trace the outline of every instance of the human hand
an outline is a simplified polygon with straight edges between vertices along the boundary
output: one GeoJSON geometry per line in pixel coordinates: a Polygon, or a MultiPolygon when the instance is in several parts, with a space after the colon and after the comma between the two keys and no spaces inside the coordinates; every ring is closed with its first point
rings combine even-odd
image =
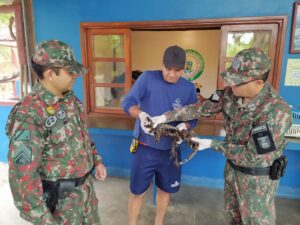
{"type": "Polygon", "coordinates": [[[156,116],[151,118],[153,122],[153,128],[156,128],[159,124],[164,123],[167,121],[166,117],[163,113],[162,115],[156,116]]]}
{"type": "Polygon", "coordinates": [[[149,124],[149,123],[146,119],[147,117],[150,118],[151,121],[153,119],[145,112],[141,112],[140,114],[139,112],[140,125],[143,131],[147,134],[151,134],[150,132],[150,128],[149,128],[145,126],[149,124]]]}
{"type": "MultiPolygon", "coordinates": [[[[187,130],[187,128],[186,123],[179,123],[176,127],[179,131],[186,130],[187,130]]],[[[181,139],[178,141],[177,142],[178,145],[182,143],[184,141],[181,139]]]]}
{"type": "Polygon", "coordinates": [[[198,151],[201,151],[207,149],[211,147],[212,139],[201,139],[196,137],[192,137],[191,140],[198,143],[199,147],[198,145],[198,151]]]}
{"type": "Polygon", "coordinates": [[[95,168],[95,178],[98,180],[104,181],[106,179],[107,175],[106,169],[104,165],[102,164],[104,163],[99,163],[95,168]]]}

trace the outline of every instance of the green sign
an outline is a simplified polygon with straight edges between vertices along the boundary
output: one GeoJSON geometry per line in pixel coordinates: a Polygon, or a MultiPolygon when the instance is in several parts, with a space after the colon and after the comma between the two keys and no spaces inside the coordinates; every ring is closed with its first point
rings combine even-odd
{"type": "Polygon", "coordinates": [[[201,55],[201,54],[194,50],[190,49],[186,49],[186,62],[184,71],[183,76],[184,77],[190,81],[196,80],[198,78],[202,75],[204,68],[204,61],[202,56],[201,55]]]}

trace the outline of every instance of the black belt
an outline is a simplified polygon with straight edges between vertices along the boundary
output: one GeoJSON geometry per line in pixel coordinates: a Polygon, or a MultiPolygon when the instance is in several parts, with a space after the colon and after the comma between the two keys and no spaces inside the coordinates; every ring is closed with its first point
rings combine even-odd
{"type": "Polygon", "coordinates": [[[68,196],[70,192],[72,192],[74,188],[80,186],[84,184],[87,177],[90,175],[91,171],[90,171],[82,177],[76,178],[64,179],[60,179],[56,181],[52,181],[42,180],[43,190],[43,197],[45,202],[47,206],[51,212],[52,213],[55,211],[57,203],[58,203],[58,199],[62,199],[68,196]]]}
{"type": "Polygon", "coordinates": [[[74,182],[74,187],[76,187],[80,186],[84,184],[87,177],[89,176],[90,172],[87,173],[87,174],[82,177],[77,178],[63,179],[59,179],[58,181],[59,183],[68,182],[74,182]]]}
{"type": "Polygon", "coordinates": [[[235,165],[232,161],[228,159],[227,161],[233,169],[249,175],[259,176],[270,175],[271,170],[271,166],[267,167],[251,167],[253,168],[239,166],[235,165]]]}

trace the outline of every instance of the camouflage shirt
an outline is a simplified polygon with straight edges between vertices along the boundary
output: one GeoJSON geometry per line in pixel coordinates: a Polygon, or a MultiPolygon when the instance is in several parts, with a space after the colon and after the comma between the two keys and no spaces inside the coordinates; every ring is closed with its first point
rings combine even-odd
{"type": "Polygon", "coordinates": [[[261,167],[270,166],[274,160],[281,156],[286,145],[286,141],[284,135],[291,125],[291,110],[288,105],[271,86],[267,81],[263,88],[256,97],[246,104],[242,105],[242,98],[234,95],[230,87],[226,87],[223,91],[219,91],[217,98],[212,98],[203,102],[199,102],[165,114],[168,121],[178,120],[181,121],[188,120],[205,116],[211,116],[222,111],[225,123],[224,126],[226,134],[225,141],[213,140],[211,147],[233,161],[237,165],[248,167],[261,167]],[[257,149],[252,136],[252,129],[263,124],[267,124],[275,145],[276,150],[265,154],[258,154],[257,149]]]}
{"type": "Polygon", "coordinates": [[[84,121],[84,115],[81,102],[75,96],[72,91],[65,94],[64,98],[60,99],[46,90],[38,83],[34,86],[34,92],[19,102],[10,113],[6,127],[6,132],[10,140],[8,156],[9,166],[9,181],[15,204],[20,211],[23,218],[36,224],[53,224],[51,215],[43,201],[43,193],[41,179],[50,180],[56,180],[62,178],[74,178],[83,176],[95,166],[101,162],[101,158],[98,154],[88,135],[86,123],[84,121]]]}

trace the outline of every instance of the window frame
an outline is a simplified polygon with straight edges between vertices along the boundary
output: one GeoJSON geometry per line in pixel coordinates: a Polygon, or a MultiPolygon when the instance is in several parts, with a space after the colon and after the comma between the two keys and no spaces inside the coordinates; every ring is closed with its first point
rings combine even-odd
{"type": "MultiPolygon", "coordinates": [[[[273,85],[275,89],[279,90],[280,84],[280,74],[282,66],[281,64],[282,60],[285,37],[285,33],[287,24],[287,16],[273,16],[269,17],[256,17],[236,18],[206,19],[188,20],[166,21],[131,22],[83,22],[80,24],[81,34],[81,42],[83,62],[84,66],[88,64],[87,44],[86,42],[87,36],[87,31],[91,29],[96,29],[101,30],[110,29],[114,30],[119,29],[128,29],[129,31],[156,31],[199,29],[205,30],[206,29],[221,29],[225,26],[239,26],[244,27],[249,25],[270,24],[276,24],[278,28],[276,47],[274,61],[273,63],[274,79],[273,85]]],[[[90,100],[88,97],[88,84],[85,78],[84,87],[84,98],[85,110],[88,120],[88,125],[94,127],[115,128],[132,129],[133,123],[124,112],[122,113],[113,113],[109,110],[100,112],[92,112],[90,106],[90,100]],[[108,123],[102,122],[104,118],[108,119],[108,123]],[[114,124],[116,121],[118,125],[114,124]]],[[[214,124],[222,124],[221,119],[211,118],[203,121],[214,124]]],[[[131,77],[131,71],[126,69],[126,76],[131,77]]],[[[128,83],[126,93],[131,88],[131,83],[128,83]]],[[[130,47],[129,46],[129,51],[127,56],[131,59],[130,47]]],[[[218,133],[219,131],[213,128],[213,133],[218,133]]],[[[131,41],[129,37],[127,44],[130,46],[131,41]]],[[[223,63],[220,54],[220,65],[223,63]]],[[[130,79],[126,79],[126,82],[131,82],[130,79]]],[[[129,64],[127,68],[131,68],[129,64]]],[[[220,85],[219,80],[217,85],[220,85]]]]}
{"type": "MultiPolygon", "coordinates": [[[[21,57],[25,57],[25,53],[23,56],[22,53],[19,49],[19,46],[24,46],[24,32],[18,33],[21,30],[17,28],[21,26],[22,26],[22,7],[20,3],[16,3],[18,4],[6,5],[1,5],[0,8],[0,13],[13,13],[15,16],[16,36],[17,49],[19,61],[21,57]]],[[[10,100],[12,99],[7,100],[3,101],[5,100],[0,99],[0,105],[3,106],[8,106],[13,105],[19,100],[10,100]]],[[[21,97],[17,95],[17,92],[15,87],[13,87],[14,98],[15,97],[21,97]]],[[[16,80],[11,80],[13,81],[6,81],[9,82],[16,83],[16,80]]],[[[21,70],[21,64],[20,66],[20,72],[21,70]]],[[[18,78],[21,79],[21,78],[22,77],[18,78]]]]}
{"type": "MultiPolygon", "coordinates": [[[[32,85],[31,81],[33,80],[33,76],[30,72],[30,68],[28,68],[27,55],[28,54],[33,51],[34,47],[34,30],[33,19],[32,14],[33,16],[32,0],[28,0],[24,2],[24,4],[20,1],[16,1],[10,5],[0,5],[0,11],[4,13],[15,13],[15,19],[16,33],[17,31],[16,38],[18,55],[20,66],[20,78],[19,76],[20,84],[20,98],[26,95],[28,91],[28,80],[30,85],[32,85]],[[24,17],[29,19],[26,23],[26,28],[24,25],[24,17]],[[27,44],[25,38],[26,34],[25,33],[25,28],[27,31],[27,44]]],[[[6,100],[4,101],[0,99],[0,106],[13,106],[18,100],[6,100]]]]}
{"type": "Polygon", "coordinates": [[[96,107],[95,102],[95,87],[101,87],[124,88],[126,94],[129,91],[130,87],[131,80],[131,76],[129,76],[131,68],[130,45],[130,29],[100,29],[102,30],[94,29],[89,29],[86,33],[86,39],[87,53],[88,55],[86,63],[84,63],[89,69],[87,74],[84,77],[85,90],[90,90],[89,93],[85,93],[86,99],[87,104],[85,104],[85,109],[92,114],[96,113],[111,114],[124,114],[123,110],[121,109],[109,107],[96,107]],[[92,41],[91,39],[93,35],[124,35],[124,40],[125,54],[124,58],[97,57],[93,57],[92,45],[92,41]],[[95,62],[125,62],[125,81],[124,85],[116,83],[103,83],[99,84],[94,81],[94,66],[93,66],[95,62]]]}

